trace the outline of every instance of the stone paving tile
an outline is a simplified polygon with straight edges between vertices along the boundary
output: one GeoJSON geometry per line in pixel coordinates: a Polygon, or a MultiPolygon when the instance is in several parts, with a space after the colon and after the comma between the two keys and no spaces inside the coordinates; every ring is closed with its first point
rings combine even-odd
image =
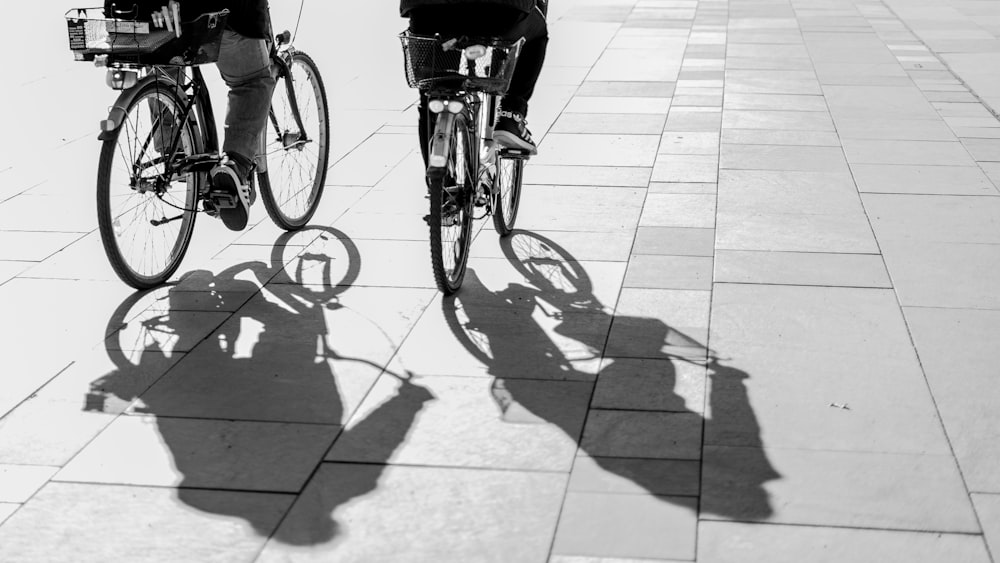
{"type": "Polygon", "coordinates": [[[917,240],[926,242],[1000,244],[1000,198],[988,197],[864,194],[863,200],[878,240],[917,240]]]}
{"type": "Polygon", "coordinates": [[[671,108],[664,130],[668,132],[718,132],[721,127],[722,113],[720,109],[712,107],[689,107],[675,107],[671,108]]]}
{"type": "Polygon", "coordinates": [[[528,193],[531,185],[593,186],[610,187],[622,187],[645,188],[648,184],[652,169],[645,167],[614,167],[543,165],[532,163],[525,171],[523,192],[528,193]]]}
{"type": "Polygon", "coordinates": [[[549,134],[570,133],[599,134],[628,135],[658,135],[663,129],[666,119],[666,113],[660,114],[601,113],[576,113],[564,112],[557,120],[549,130],[549,134]]]}
{"type": "Polygon", "coordinates": [[[936,119],[916,119],[902,118],[892,119],[872,116],[866,117],[852,117],[836,114],[835,119],[839,135],[845,139],[898,140],[921,141],[955,141],[955,135],[944,121],[936,119]]]}
{"type": "Polygon", "coordinates": [[[713,194],[717,194],[717,183],[681,182],[650,182],[648,189],[648,194],[671,195],[685,195],[696,194],[700,195],[713,194]]]}
{"type": "Polygon", "coordinates": [[[643,48],[641,49],[610,49],[604,52],[592,68],[588,76],[588,80],[599,81],[637,81],[668,82],[677,80],[679,72],[679,64],[675,63],[676,59],[663,56],[660,50],[653,48],[643,48]]]}
{"type": "Polygon", "coordinates": [[[14,261],[40,262],[69,246],[74,242],[80,239],[82,235],[78,233],[34,232],[0,230],[0,246],[3,260],[14,261]]]}
{"type": "Polygon", "coordinates": [[[760,129],[723,129],[721,142],[725,144],[802,146],[815,146],[840,147],[841,143],[840,138],[836,132],[830,131],[795,131],[760,129]]]}
{"type": "Polygon", "coordinates": [[[607,337],[606,357],[625,358],[670,359],[672,355],[684,358],[704,358],[706,354],[705,343],[708,336],[708,324],[711,293],[706,291],[623,288],[610,333],[607,337]]]}
{"type": "Polygon", "coordinates": [[[671,105],[671,97],[609,96],[585,96],[577,95],[567,104],[563,114],[573,114],[577,113],[590,114],[598,114],[658,116],[666,115],[671,105]]]}
{"type": "Polygon", "coordinates": [[[871,140],[843,139],[844,152],[850,165],[864,164],[940,165],[970,166],[975,163],[960,142],[885,140],[871,140]]]}
{"type": "Polygon", "coordinates": [[[716,257],[714,279],[716,283],[736,283],[857,287],[890,288],[891,284],[881,256],[872,254],[840,254],[742,251],[720,250],[716,257]]]}
{"type": "Polygon", "coordinates": [[[920,241],[904,241],[888,240],[880,243],[892,279],[902,306],[917,306],[961,308],[1000,308],[1000,296],[996,295],[995,289],[1000,280],[1000,245],[985,244],[931,243],[920,241]]]}
{"type": "Polygon", "coordinates": [[[977,161],[981,161],[1000,162],[1000,139],[963,139],[962,142],[973,158],[977,161]]]}
{"type": "Polygon", "coordinates": [[[769,525],[704,521],[699,524],[698,561],[706,563],[792,563],[806,560],[818,563],[833,563],[843,561],[862,563],[877,563],[885,561],[907,561],[917,563],[931,563],[947,560],[986,563],[990,558],[980,537],[972,535],[911,532],[806,526],[769,525]]]}
{"type": "Polygon", "coordinates": [[[767,70],[732,70],[726,72],[726,86],[727,94],[731,92],[739,94],[779,94],[802,95],[821,95],[822,92],[813,72],[807,71],[767,70]]]}
{"type": "Polygon", "coordinates": [[[917,88],[912,87],[884,87],[840,86],[830,85],[823,88],[824,95],[831,112],[838,117],[893,119],[926,119],[933,120],[938,119],[938,113],[917,88]]]}
{"type": "Polygon", "coordinates": [[[814,65],[814,71],[820,83],[824,85],[856,86],[903,87],[911,86],[913,82],[904,69],[896,62],[884,63],[855,62],[851,63],[839,62],[826,62],[816,61],[814,65]]]}
{"type": "Polygon", "coordinates": [[[972,495],[973,501],[978,515],[983,528],[986,542],[990,550],[995,553],[1000,547],[1000,495],[994,494],[989,495],[972,495]]]}
{"type": "Polygon", "coordinates": [[[59,469],[55,467],[20,465],[0,465],[0,502],[14,504],[26,503],[59,469]]]}
{"type": "Polygon", "coordinates": [[[527,231],[518,229],[511,235],[505,238],[493,237],[489,233],[476,239],[471,251],[471,261],[482,264],[478,259],[486,258],[515,260],[524,258],[523,254],[528,251],[548,253],[543,247],[551,248],[558,246],[566,257],[579,262],[627,262],[632,252],[635,235],[628,232],[611,233],[560,231],[527,231]]]}
{"type": "Polygon", "coordinates": [[[672,132],[663,133],[658,151],[659,154],[691,155],[717,155],[719,148],[719,134],[715,132],[672,132]]]}
{"type": "Polygon", "coordinates": [[[713,261],[712,257],[685,256],[636,255],[630,260],[623,287],[638,288],[692,290],[712,290],[713,261]]]}
{"type": "Polygon", "coordinates": [[[373,135],[357,148],[348,154],[329,170],[327,185],[366,186],[374,186],[390,172],[393,167],[415,150],[419,150],[418,139],[389,134],[373,135]]]}
{"type": "Polygon", "coordinates": [[[704,403],[706,370],[704,366],[685,362],[676,362],[665,360],[633,358],[616,358],[603,361],[591,405],[596,409],[680,412],[702,412],[704,403]]]}
{"type": "Polygon", "coordinates": [[[766,70],[795,70],[802,71],[807,70],[811,71],[813,67],[810,59],[793,58],[769,57],[756,57],[752,58],[736,57],[727,57],[726,62],[726,70],[745,70],[749,69],[766,70]]]}
{"type": "Polygon", "coordinates": [[[545,563],[548,557],[566,481],[565,474],[343,464],[323,464],[259,557],[258,561],[328,561],[334,559],[361,561],[434,561],[465,562],[482,558],[484,549],[514,561],[545,563]],[[462,503],[455,504],[455,498],[465,499],[462,503]]]}
{"type": "Polygon", "coordinates": [[[691,498],[665,497],[651,495],[591,493],[569,492],[566,497],[552,549],[554,554],[583,555],[602,557],[613,557],[690,560],[694,557],[697,522],[695,511],[697,501],[691,498]]]}
{"type": "Polygon", "coordinates": [[[712,194],[688,193],[680,194],[651,194],[647,196],[639,223],[639,227],[663,227],[702,228],[709,229],[715,226],[716,197],[712,194]]]}
{"type": "Polygon", "coordinates": [[[629,494],[694,497],[699,493],[700,465],[699,461],[595,457],[581,455],[576,458],[567,489],[571,492],[617,494],[629,494]]]}
{"type": "Polygon", "coordinates": [[[5,231],[59,232],[64,233],[87,233],[97,229],[97,220],[96,213],[81,213],[81,206],[74,199],[59,196],[39,195],[25,193],[4,201],[0,207],[0,224],[5,231]],[[45,209],[44,213],[38,212],[45,209]]]}
{"type": "Polygon", "coordinates": [[[742,170],[775,170],[821,172],[839,172],[847,170],[847,163],[844,158],[844,151],[838,147],[808,146],[744,145],[721,144],[720,168],[742,170]]]}
{"type": "Polygon", "coordinates": [[[23,505],[18,504],[8,503],[0,503],[0,526],[23,505]]]}
{"type": "Polygon", "coordinates": [[[788,449],[724,448],[709,446],[704,451],[701,511],[703,520],[765,521],[786,524],[978,534],[980,529],[953,458],[947,454],[941,456],[793,450],[788,449]]]}
{"type": "Polygon", "coordinates": [[[718,179],[719,157],[715,154],[670,154],[668,155],[658,155],[652,173],[651,180],[656,182],[715,183],[718,179]]]}
{"type": "Polygon", "coordinates": [[[653,165],[659,140],[658,135],[618,135],[590,134],[586,135],[549,133],[542,143],[543,150],[533,160],[541,164],[646,167],[653,165]]]}
{"type": "Polygon", "coordinates": [[[301,490],[337,434],[338,428],[315,425],[182,419],[163,417],[128,416],[118,418],[56,475],[54,480],[59,481],[207,489],[296,493],[301,490]]]}
{"type": "Polygon", "coordinates": [[[718,284],[713,292],[711,344],[726,360],[725,368],[709,374],[709,414],[712,422],[706,426],[705,443],[715,445],[754,446],[762,440],[768,447],[848,451],[927,453],[945,456],[950,452],[893,291],[876,289],[718,284]]]}
{"type": "Polygon", "coordinates": [[[521,199],[518,220],[518,228],[534,231],[545,230],[599,232],[617,232],[634,230],[638,223],[645,190],[594,186],[576,187],[561,185],[534,188],[530,186],[525,188],[521,199]],[[551,209],[558,209],[558,213],[552,214],[551,209]]]}
{"type": "Polygon", "coordinates": [[[32,267],[37,264],[32,262],[8,261],[0,261],[0,285],[4,284],[32,267]]]}
{"type": "Polygon", "coordinates": [[[1000,163],[988,163],[980,163],[980,166],[991,181],[1000,191],[1000,163]]]}
{"type": "Polygon", "coordinates": [[[824,97],[819,95],[756,94],[726,93],[724,105],[725,110],[772,110],[793,111],[824,112],[828,111],[828,106],[824,97]]]}
{"type": "Polygon", "coordinates": [[[283,517],[294,498],[289,495],[172,489],[54,483],[45,487],[35,498],[0,527],[0,559],[11,562],[46,561],[99,561],[119,558],[123,549],[133,550],[145,561],[171,561],[250,560],[257,554],[283,517]]]}
{"type": "Polygon", "coordinates": [[[969,166],[937,166],[870,164],[854,164],[851,169],[860,192],[879,193],[896,193],[958,195],[974,195],[995,196],[1000,194],[979,167],[969,166]]]}
{"type": "Polygon", "coordinates": [[[702,417],[696,413],[685,413],[602,410],[594,409],[589,412],[580,445],[589,455],[597,457],[651,458],[656,459],[696,460],[701,458],[702,417]]]}
{"type": "MultiPolygon", "coordinates": [[[[625,81],[604,81],[586,80],[581,85],[576,94],[577,98],[594,96],[599,97],[621,97],[670,98],[674,94],[675,82],[625,81]]],[[[582,103],[580,99],[576,99],[576,103],[582,103]]]]}
{"type": "Polygon", "coordinates": [[[744,110],[728,109],[724,114],[722,124],[724,129],[759,129],[782,130],[822,131],[834,131],[833,121],[827,112],[762,110],[744,110]]]}
{"type": "Polygon", "coordinates": [[[929,385],[969,490],[975,492],[1000,492],[1000,477],[995,470],[995,461],[1000,454],[1000,445],[995,438],[995,429],[1000,422],[995,406],[1000,394],[995,386],[991,384],[1000,355],[990,341],[1000,328],[1000,311],[960,309],[917,308],[906,307],[904,312],[929,385]]]}
{"type": "Polygon", "coordinates": [[[636,234],[635,245],[631,252],[638,255],[702,256],[714,256],[715,233],[714,229],[702,228],[652,227],[640,226],[636,234]]]}
{"type": "Polygon", "coordinates": [[[493,374],[500,378],[424,376],[402,383],[397,378],[383,377],[337,439],[327,456],[330,461],[542,471],[568,472],[573,462],[587,410],[592,382],[546,381],[506,378],[502,365],[497,365],[493,374]]]}

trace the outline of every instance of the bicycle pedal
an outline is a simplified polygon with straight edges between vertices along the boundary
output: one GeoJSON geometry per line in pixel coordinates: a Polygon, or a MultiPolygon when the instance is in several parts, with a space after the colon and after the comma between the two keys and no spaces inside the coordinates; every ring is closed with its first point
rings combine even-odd
{"type": "Polygon", "coordinates": [[[209,197],[216,210],[221,209],[229,209],[236,208],[238,205],[237,195],[225,191],[217,190],[213,190],[209,193],[209,197]]]}

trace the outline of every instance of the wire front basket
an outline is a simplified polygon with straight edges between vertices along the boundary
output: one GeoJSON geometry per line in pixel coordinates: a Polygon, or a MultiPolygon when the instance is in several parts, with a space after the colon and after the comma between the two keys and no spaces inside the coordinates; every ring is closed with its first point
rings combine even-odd
{"type": "Polygon", "coordinates": [[[151,22],[105,18],[103,8],[83,8],[70,10],[66,15],[69,44],[76,60],[83,61],[92,61],[99,57],[106,57],[108,64],[120,63],[150,65],[191,65],[217,62],[228,10],[204,14],[192,21],[182,23],[180,37],[173,31],[153,28],[151,22]],[[99,18],[90,16],[99,13],[99,18]]]}
{"type": "Polygon", "coordinates": [[[420,36],[405,32],[399,35],[404,53],[406,77],[409,87],[424,90],[441,85],[456,85],[466,90],[475,90],[503,96],[509,87],[514,68],[524,40],[508,41],[493,38],[481,39],[444,39],[440,37],[420,36]],[[477,54],[477,47],[483,47],[477,54]]]}

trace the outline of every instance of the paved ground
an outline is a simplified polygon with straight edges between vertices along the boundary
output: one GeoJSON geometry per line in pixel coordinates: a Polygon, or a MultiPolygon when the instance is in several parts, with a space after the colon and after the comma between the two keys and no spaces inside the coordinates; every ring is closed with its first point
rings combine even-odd
{"type": "Polygon", "coordinates": [[[1000,3],[986,0],[555,0],[550,57],[530,116],[542,153],[530,163],[517,235],[501,244],[487,225],[476,240],[467,284],[457,299],[441,299],[430,276],[411,91],[405,87],[395,34],[402,26],[391,2],[365,2],[346,19],[320,1],[308,4],[301,42],[319,60],[333,96],[336,164],[314,229],[286,238],[256,208],[250,231],[232,234],[210,220],[201,221],[178,284],[138,296],[114,279],[99,246],[93,200],[97,123],[113,98],[100,71],[68,60],[59,10],[13,9],[18,44],[29,55],[9,61],[2,103],[7,132],[0,146],[0,561],[286,561],[879,561],[1000,561],[1000,351],[1000,124],[989,107],[1000,109],[1000,3]],[[291,283],[301,265],[308,285],[291,283]]]}

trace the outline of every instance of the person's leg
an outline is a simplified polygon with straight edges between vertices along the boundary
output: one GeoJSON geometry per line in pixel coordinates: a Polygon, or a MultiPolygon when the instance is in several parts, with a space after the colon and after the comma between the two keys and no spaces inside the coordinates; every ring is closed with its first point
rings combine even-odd
{"type": "Polygon", "coordinates": [[[217,63],[221,76],[229,88],[223,147],[223,151],[242,168],[241,173],[247,173],[258,149],[259,137],[267,121],[272,94],[276,82],[271,65],[268,46],[265,40],[245,37],[228,29],[224,34],[219,59],[217,63]]]}
{"type": "Polygon", "coordinates": [[[537,8],[535,11],[522,17],[513,28],[506,35],[511,38],[524,37],[525,39],[507,94],[504,99],[503,106],[505,110],[520,113],[523,117],[527,115],[529,101],[532,96],[543,66],[549,38],[544,14],[537,8]]]}

